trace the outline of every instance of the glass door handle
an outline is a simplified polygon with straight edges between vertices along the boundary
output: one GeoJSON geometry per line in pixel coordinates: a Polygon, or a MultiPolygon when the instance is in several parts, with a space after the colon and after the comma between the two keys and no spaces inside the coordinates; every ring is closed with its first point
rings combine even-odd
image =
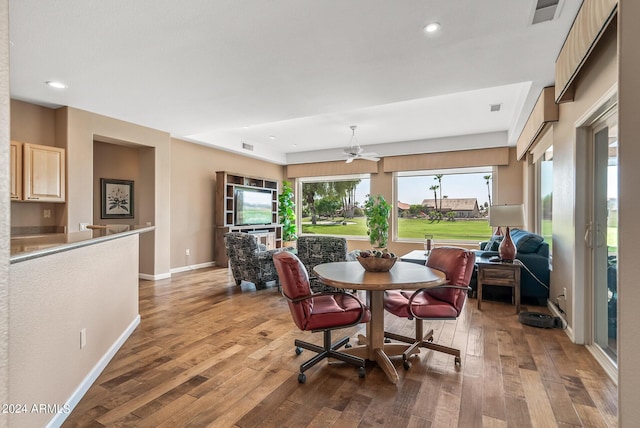
{"type": "Polygon", "coordinates": [[[584,236],[584,240],[586,244],[589,248],[593,248],[592,235],[592,224],[590,221],[586,226],[586,230],[584,236]]]}

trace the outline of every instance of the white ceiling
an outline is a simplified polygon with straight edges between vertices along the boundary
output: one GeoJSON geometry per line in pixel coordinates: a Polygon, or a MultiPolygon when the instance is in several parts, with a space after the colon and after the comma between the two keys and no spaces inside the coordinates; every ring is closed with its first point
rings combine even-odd
{"type": "Polygon", "coordinates": [[[417,151],[426,152],[482,146],[513,146],[542,88],[554,83],[554,63],[582,0],[562,0],[555,20],[531,25],[536,0],[269,0],[70,0],[60,1],[18,0],[10,2],[11,97],[51,107],[70,106],[169,132],[174,137],[285,164],[344,158],[342,148],[349,145],[352,125],[357,125],[357,142],[384,155],[417,151]],[[421,30],[429,22],[440,22],[440,32],[428,35],[421,30]],[[50,88],[43,82],[57,79],[69,85],[64,91],[50,88]],[[501,112],[490,113],[490,104],[501,104],[501,112]],[[254,146],[253,152],[242,149],[243,142],[254,146]]]}

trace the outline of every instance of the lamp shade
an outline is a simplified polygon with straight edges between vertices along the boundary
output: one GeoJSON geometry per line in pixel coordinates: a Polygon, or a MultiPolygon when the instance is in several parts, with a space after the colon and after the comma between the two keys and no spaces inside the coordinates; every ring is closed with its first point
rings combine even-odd
{"type": "Polygon", "coordinates": [[[491,205],[489,212],[489,225],[493,227],[524,227],[524,208],[522,204],[516,204],[514,205],[491,205]]]}

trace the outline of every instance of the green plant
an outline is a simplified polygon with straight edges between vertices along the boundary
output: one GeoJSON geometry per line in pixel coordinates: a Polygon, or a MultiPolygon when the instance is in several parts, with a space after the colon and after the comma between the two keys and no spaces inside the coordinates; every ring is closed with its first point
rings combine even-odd
{"type": "Polygon", "coordinates": [[[378,195],[374,196],[368,195],[364,205],[364,211],[366,218],[367,233],[369,236],[370,243],[379,247],[386,247],[388,242],[389,218],[391,212],[392,206],[386,201],[382,195],[378,195]]]}
{"type": "Polygon", "coordinates": [[[283,226],[282,237],[284,241],[297,241],[296,226],[295,201],[293,190],[289,182],[283,180],[282,192],[278,195],[279,205],[278,209],[280,222],[283,226]]]}

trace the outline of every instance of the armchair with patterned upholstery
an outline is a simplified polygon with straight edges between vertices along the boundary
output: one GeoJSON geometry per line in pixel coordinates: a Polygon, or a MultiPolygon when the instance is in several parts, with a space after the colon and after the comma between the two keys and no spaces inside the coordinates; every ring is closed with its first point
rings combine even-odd
{"type": "MultiPolygon", "coordinates": [[[[314,267],[320,264],[347,260],[347,242],[345,238],[329,236],[299,236],[297,243],[297,256],[306,268],[307,272],[312,273],[314,267]]],[[[314,277],[310,277],[310,281],[311,287],[314,292],[329,291],[336,289],[325,285],[314,277]]]]}
{"type": "Polygon", "coordinates": [[[224,239],[226,252],[236,285],[240,285],[242,281],[254,283],[257,289],[265,289],[268,282],[274,281],[279,285],[278,276],[272,258],[275,253],[293,250],[293,247],[288,247],[268,250],[262,245],[258,244],[257,239],[254,235],[248,233],[234,232],[229,232],[224,235],[224,239]]]}

